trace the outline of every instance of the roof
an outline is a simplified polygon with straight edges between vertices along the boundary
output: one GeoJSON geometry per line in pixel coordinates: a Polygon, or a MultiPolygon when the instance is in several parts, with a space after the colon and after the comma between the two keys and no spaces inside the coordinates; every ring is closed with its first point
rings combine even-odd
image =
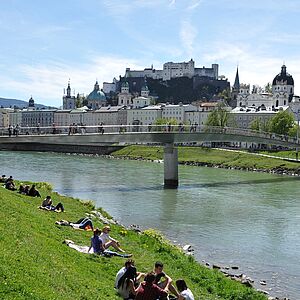
{"type": "Polygon", "coordinates": [[[87,100],[94,100],[102,102],[102,101],[106,101],[106,98],[104,93],[100,90],[94,90],[87,96],[87,100]]]}
{"type": "Polygon", "coordinates": [[[95,111],[96,113],[113,112],[117,112],[125,107],[123,106],[104,106],[106,107],[102,107],[95,111]]]}
{"type": "Polygon", "coordinates": [[[94,86],[94,90],[88,95],[86,99],[91,101],[92,100],[101,101],[99,102],[106,101],[106,97],[104,93],[100,90],[99,85],[97,80],[94,86]]]}
{"type": "Polygon", "coordinates": [[[201,104],[200,102],[200,107],[215,107],[220,103],[218,102],[202,102],[201,104]]]}
{"type": "Polygon", "coordinates": [[[140,96],[133,99],[134,100],[149,100],[150,98],[140,96]]]}
{"type": "Polygon", "coordinates": [[[288,85],[294,85],[294,81],[292,76],[288,73],[286,71],[286,67],[284,64],[281,69],[281,73],[277,74],[273,81],[273,85],[276,85],[282,82],[286,83],[288,85]]]}
{"type": "MultiPolygon", "coordinates": [[[[266,110],[256,110],[256,108],[250,107],[237,107],[233,109],[232,108],[231,113],[250,114],[248,113],[263,114],[268,114],[275,113],[279,111],[277,107],[275,111],[271,109],[273,108],[271,107],[266,107],[266,110]]],[[[288,109],[290,107],[286,106],[279,107],[280,110],[284,110],[284,111],[288,109]]]]}

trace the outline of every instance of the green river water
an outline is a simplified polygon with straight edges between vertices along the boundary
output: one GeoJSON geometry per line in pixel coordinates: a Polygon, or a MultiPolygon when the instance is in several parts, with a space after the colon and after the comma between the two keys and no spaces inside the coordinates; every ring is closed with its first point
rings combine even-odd
{"type": "Polygon", "coordinates": [[[94,200],[98,206],[102,207],[123,224],[138,224],[143,228],[155,228],[161,231],[172,241],[181,245],[191,244],[195,250],[195,255],[198,260],[226,266],[239,265],[238,273],[244,273],[254,279],[257,287],[266,290],[272,295],[300,300],[300,178],[220,169],[184,166],[179,166],[180,187],[176,190],[163,189],[163,164],[137,161],[108,159],[99,157],[48,153],[16,152],[0,152],[1,162],[1,172],[21,180],[42,181],[50,182],[59,193],[81,198],[94,200]],[[267,286],[260,286],[259,280],[266,280],[267,286]]]}

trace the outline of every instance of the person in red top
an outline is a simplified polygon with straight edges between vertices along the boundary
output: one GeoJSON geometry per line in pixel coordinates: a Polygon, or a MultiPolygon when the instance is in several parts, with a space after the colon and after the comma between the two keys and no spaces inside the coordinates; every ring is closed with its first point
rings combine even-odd
{"type": "Polygon", "coordinates": [[[154,284],[156,277],[154,272],[149,272],[145,277],[144,282],[142,282],[136,290],[136,293],[135,300],[150,300],[163,299],[167,298],[168,294],[167,292],[168,288],[168,285],[163,289],[154,284]]]}

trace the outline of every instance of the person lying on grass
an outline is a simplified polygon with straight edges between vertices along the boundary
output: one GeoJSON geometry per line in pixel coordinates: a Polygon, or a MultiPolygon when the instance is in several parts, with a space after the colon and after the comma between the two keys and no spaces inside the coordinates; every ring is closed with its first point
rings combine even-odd
{"type": "Polygon", "coordinates": [[[91,238],[91,244],[88,250],[89,253],[92,248],[93,248],[93,251],[95,254],[107,256],[117,256],[125,258],[131,257],[133,255],[131,254],[120,254],[116,252],[105,249],[105,248],[103,245],[103,243],[100,237],[101,231],[101,230],[97,228],[92,232],[94,233],[92,237],[91,238]]]}
{"type": "Polygon", "coordinates": [[[55,207],[52,202],[51,196],[46,196],[46,197],[43,201],[40,207],[38,208],[42,209],[49,210],[49,211],[64,212],[64,208],[62,203],[58,203],[55,207]]]}
{"type": "Polygon", "coordinates": [[[75,229],[92,230],[93,230],[93,225],[92,220],[86,217],[80,219],[76,222],[70,222],[66,220],[64,220],[56,221],[55,224],[63,226],[70,226],[74,228],[75,229]]]}
{"type": "Polygon", "coordinates": [[[120,248],[120,243],[109,235],[109,233],[111,230],[110,226],[104,226],[101,233],[100,238],[102,241],[104,249],[107,249],[111,246],[117,250],[117,251],[121,252],[125,252],[124,250],[120,248]]]}

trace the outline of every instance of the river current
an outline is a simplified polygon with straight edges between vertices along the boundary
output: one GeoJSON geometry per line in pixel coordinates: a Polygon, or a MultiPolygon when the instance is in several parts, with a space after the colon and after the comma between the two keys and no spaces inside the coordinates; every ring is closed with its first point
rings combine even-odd
{"type": "Polygon", "coordinates": [[[296,300],[300,298],[300,179],[295,177],[287,177],[258,173],[253,173],[231,170],[184,166],[179,167],[180,187],[176,190],[163,189],[163,164],[137,161],[107,159],[99,157],[48,153],[16,152],[0,152],[1,164],[1,172],[21,180],[40,181],[50,182],[58,193],[89,200],[94,200],[97,206],[101,206],[124,225],[138,224],[143,228],[155,228],[161,231],[173,242],[182,244],[191,244],[195,251],[195,255],[198,260],[225,266],[239,266],[238,273],[243,273],[255,280],[256,287],[267,291],[271,294],[296,300]],[[259,280],[267,281],[267,286],[260,286],[259,280]]]}

